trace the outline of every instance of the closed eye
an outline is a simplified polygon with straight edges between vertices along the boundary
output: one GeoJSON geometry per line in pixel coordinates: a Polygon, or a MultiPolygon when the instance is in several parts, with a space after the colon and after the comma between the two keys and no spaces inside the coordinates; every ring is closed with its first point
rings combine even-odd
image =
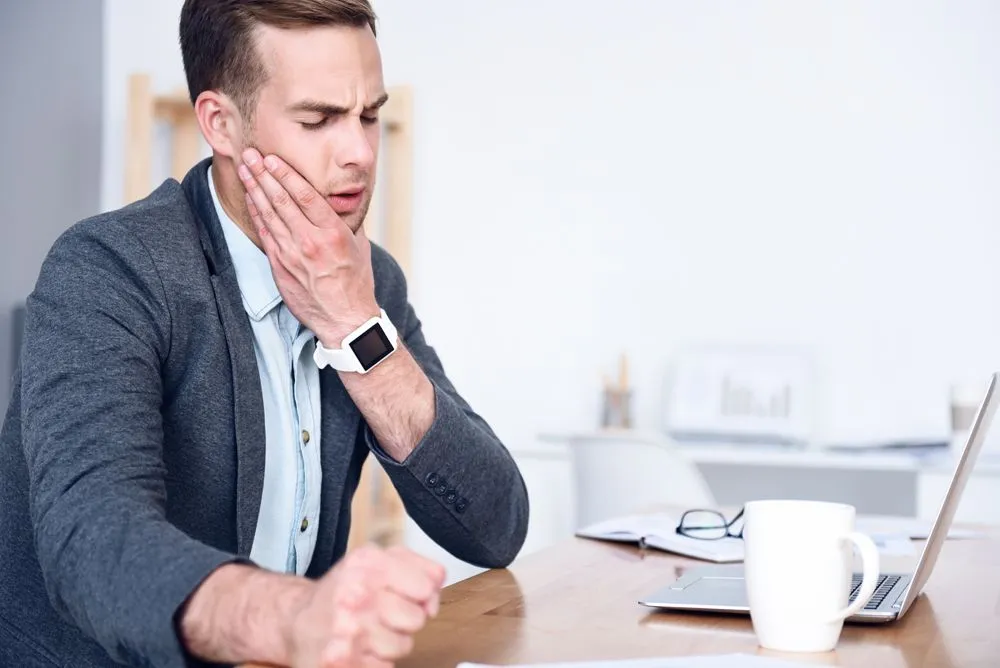
{"type": "MultiPolygon", "coordinates": [[[[312,123],[300,121],[300,125],[305,129],[311,131],[319,130],[329,122],[330,118],[331,117],[327,116],[320,120],[312,123]]],[[[362,115],[361,118],[363,124],[368,125],[373,125],[378,123],[379,119],[378,114],[373,115],[362,115]]]]}
{"type": "Polygon", "coordinates": [[[309,130],[317,130],[323,127],[328,121],[330,117],[324,117],[319,121],[314,123],[300,122],[300,124],[304,129],[309,130]]]}

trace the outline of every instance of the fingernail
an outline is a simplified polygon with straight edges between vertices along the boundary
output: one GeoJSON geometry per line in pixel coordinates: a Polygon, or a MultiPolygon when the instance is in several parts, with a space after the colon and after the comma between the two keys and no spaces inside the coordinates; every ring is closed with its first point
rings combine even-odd
{"type": "Polygon", "coordinates": [[[257,153],[254,149],[246,149],[242,155],[244,162],[248,165],[252,165],[256,163],[258,158],[257,153]]]}
{"type": "Polygon", "coordinates": [[[277,166],[277,159],[273,156],[268,155],[264,160],[265,167],[269,170],[274,170],[277,166]]]}
{"type": "Polygon", "coordinates": [[[242,164],[238,166],[238,173],[241,179],[246,180],[251,180],[251,174],[247,166],[242,164]]]}

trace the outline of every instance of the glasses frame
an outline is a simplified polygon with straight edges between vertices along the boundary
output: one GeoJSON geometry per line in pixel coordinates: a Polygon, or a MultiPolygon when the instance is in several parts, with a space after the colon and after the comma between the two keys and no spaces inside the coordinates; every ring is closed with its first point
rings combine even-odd
{"type": "Polygon", "coordinates": [[[730,520],[726,520],[725,515],[719,511],[710,509],[693,509],[685,511],[682,515],[675,530],[677,534],[689,538],[700,540],[719,540],[727,538],[733,538],[742,539],[744,526],[740,526],[739,531],[734,533],[731,528],[743,517],[745,508],[741,508],[739,512],[730,520]],[[720,520],[719,525],[686,527],[684,518],[693,513],[707,513],[717,516],[720,520]],[[714,536],[694,535],[688,532],[695,531],[706,531],[712,529],[725,531],[720,535],[714,536]]]}

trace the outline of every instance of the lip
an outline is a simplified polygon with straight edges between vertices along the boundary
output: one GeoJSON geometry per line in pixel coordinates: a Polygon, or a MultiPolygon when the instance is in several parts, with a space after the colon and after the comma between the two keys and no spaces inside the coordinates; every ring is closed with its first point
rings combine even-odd
{"type": "Polygon", "coordinates": [[[327,199],[331,206],[338,214],[343,215],[352,213],[358,209],[363,201],[364,187],[353,187],[346,188],[336,193],[329,195],[327,199]]]}

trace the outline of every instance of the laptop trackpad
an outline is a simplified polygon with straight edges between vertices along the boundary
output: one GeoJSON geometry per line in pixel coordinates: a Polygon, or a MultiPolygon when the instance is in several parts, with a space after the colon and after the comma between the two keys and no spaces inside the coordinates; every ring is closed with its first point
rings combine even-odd
{"type": "Polygon", "coordinates": [[[746,601],[745,580],[741,577],[707,576],[703,576],[693,584],[691,594],[693,598],[703,600],[709,603],[715,603],[730,606],[744,605],[746,601]]]}
{"type": "Polygon", "coordinates": [[[679,607],[693,609],[739,610],[747,607],[745,585],[742,569],[706,568],[689,572],[670,585],[659,590],[639,603],[657,607],[679,607]]]}

